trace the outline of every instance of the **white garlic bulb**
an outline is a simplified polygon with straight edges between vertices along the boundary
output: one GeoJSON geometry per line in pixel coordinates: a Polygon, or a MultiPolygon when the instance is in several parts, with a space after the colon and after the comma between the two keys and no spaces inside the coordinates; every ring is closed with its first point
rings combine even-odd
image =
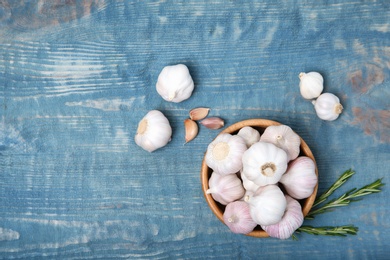
{"type": "Polygon", "coordinates": [[[312,99],[316,98],[322,93],[323,89],[323,78],[321,74],[317,72],[313,72],[305,73],[303,72],[299,74],[300,82],[299,84],[300,90],[301,95],[306,99],[312,99]]]}
{"type": "Polygon", "coordinates": [[[223,217],[224,222],[229,228],[233,233],[243,234],[247,234],[251,232],[258,225],[253,220],[250,214],[250,209],[249,204],[243,201],[235,201],[228,204],[227,205],[224,212],[223,217]]]}
{"type": "Polygon", "coordinates": [[[287,204],[285,196],[277,185],[268,185],[259,188],[253,196],[249,196],[245,198],[245,201],[249,203],[250,207],[250,213],[252,218],[257,224],[266,226],[275,224],[279,222],[282,218],[284,214],[287,204]]]}
{"type": "Polygon", "coordinates": [[[260,139],[260,141],[265,142],[271,143],[282,149],[287,153],[288,157],[288,161],[295,159],[299,155],[300,151],[300,146],[301,142],[300,138],[289,126],[285,125],[278,125],[276,126],[268,126],[265,130],[260,139]]]}
{"type": "Polygon", "coordinates": [[[156,85],[156,89],[160,96],[167,101],[177,103],[187,99],[191,96],[194,88],[194,83],[187,67],[183,64],[177,64],[179,65],[168,66],[164,67],[158,77],[156,85]]]}
{"type": "Polygon", "coordinates": [[[243,186],[247,192],[248,191],[255,192],[260,186],[256,184],[252,181],[247,178],[246,175],[241,173],[241,178],[243,186]]]}
{"type": "Polygon", "coordinates": [[[226,205],[231,202],[242,198],[245,193],[245,191],[242,185],[241,181],[236,174],[221,175],[215,172],[213,172],[210,177],[209,182],[209,189],[205,192],[212,195],[213,199],[224,205],[226,205]]]}
{"type": "Polygon", "coordinates": [[[286,172],[279,181],[282,183],[287,193],[292,197],[296,199],[303,199],[308,197],[312,194],[314,189],[317,184],[318,179],[315,170],[315,165],[314,161],[310,158],[305,156],[300,156],[294,160],[290,163],[286,172]]]}
{"type": "Polygon", "coordinates": [[[205,157],[206,164],[214,171],[222,175],[238,173],[242,167],[242,156],[247,148],[245,142],[242,138],[238,136],[226,133],[222,133],[216,137],[208,146],[205,157]]]}
{"type": "Polygon", "coordinates": [[[317,115],[320,119],[330,121],[336,120],[342,112],[343,111],[343,107],[340,102],[339,98],[335,95],[331,93],[322,93],[317,99],[312,101],[313,104],[317,115]]]}
{"type": "Polygon", "coordinates": [[[151,152],[164,146],[171,140],[172,130],[168,120],[163,114],[163,113],[157,110],[151,110],[145,115],[143,119],[139,122],[137,132],[135,136],[135,141],[138,146],[142,147],[145,151],[151,152]]]}
{"type": "Polygon", "coordinates": [[[285,239],[289,238],[303,223],[304,219],[300,203],[294,199],[287,195],[286,196],[287,206],[284,214],[280,222],[272,225],[261,225],[262,229],[266,231],[269,236],[274,238],[285,239]]]}
{"type": "Polygon", "coordinates": [[[260,135],[259,131],[258,131],[252,127],[248,126],[244,126],[246,127],[241,128],[237,134],[237,135],[242,137],[245,141],[246,144],[248,148],[252,145],[260,140],[260,135]]]}
{"type": "Polygon", "coordinates": [[[276,184],[280,179],[282,175],[286,171],[287,167],[287,155],[285,151],[279,148],[273,144],[260,141],[254,144],[246,151],[244,153],[242,157],[243,164],[242,175],[245,175],[246,178],[252,181],[256,184],[260,186],[264,186],[270,184],[276,184]]]}

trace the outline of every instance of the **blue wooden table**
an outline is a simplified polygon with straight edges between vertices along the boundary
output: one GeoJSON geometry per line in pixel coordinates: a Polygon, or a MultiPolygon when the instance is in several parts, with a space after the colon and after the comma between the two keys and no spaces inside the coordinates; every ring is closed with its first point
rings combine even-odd
{"type": "Polygon", "coordinates": [[[101,259],[144,258],[290,259],[295,256],[316,259],[384,259],[390,256],[389,241],[390,211],[388,186],[384,186],[382,191],[350,205],[319,216],[306,224],[315,226],[356,225],[359,229],[357,236],[329,237],[298,234],[299,240],[260,239],[231,233],[213,214],[206,203],[201,189],[200,176],[201,163],[207,146],[219,131],[201,127],[197,138],[184,145],[184,122],[191,108],[202,106],[212,108],[209,115],[223,117],[226,126],[245,119],[260,118],[271,119],[291,126],[309,145],[317,161],[319,173],[319,193],[325,191],[345,170],[352,168],[357,172],[335,196],[354,187],[360,187],[382,177],[384,183],[388,183],[390,160],[390,3],[386,0],[372,1],[168,1],[42,0],[38,1],[2,0],[0,8],[0,259],[101,259]],[[325,78],[325,91],[338,95],[344,107],[344,113],[334,122],[321,121],[316,115],[312,104],[300,97],[298,73],[318,70],[325,78]],[[172,142],[151,154],[135,145],[134,138],[138,123],[147,112],[157,108],[167,116],[173,129],[172,142]],[[162,99],[155,90],[157,77],[164,66],[181,63],[187,65],[195,83],[195,89],[190,99],[180,103],[170,103],[162,99]]]}

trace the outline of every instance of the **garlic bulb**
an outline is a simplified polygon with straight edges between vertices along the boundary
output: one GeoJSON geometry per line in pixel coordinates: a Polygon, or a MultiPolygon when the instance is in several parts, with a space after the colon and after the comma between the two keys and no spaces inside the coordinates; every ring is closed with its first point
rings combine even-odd
{"type": "Polygon", "coordinates": [[[252,145],[260,140],[260,132],[255,129],[249,126],[244,126],[246,127],[241,128],[237,134],[237,135],[242,137],[245,141],[246,144],[248,148],[252,145]]]}
{"type": "Polygon", "coordinates": [[[260,186],[256,184],[252,181],[247,178],[246,175],[241,173],[241,178],[243,186],[244,187],[246,191],[250,191],[255,192],[260,186]]]}
{"type": "Polygon", "coordinates": [[[169,66],[164,67],[158,77],[156,85],[156,89],[160,96],[164,99],[168,101],[177,103],[187,99],[191,96],[194,88],[194,83],[187,67],[181,63],[177,65],[169,66]]]}
{"type": "Polygon", "coordinates": [[[300,151],[300,145],[301,141],[299,136],[287,125],[279,125],[275,126],[268,126],[265,130],[260,139],[260,141],[274,144],[278,147],[282,149],[287,153],[288,157],[288,161],[295,159],[299,155],[300,151]]]}
{"type": "Polygon", "coordinates": [[[300,82],[299,86],[301,95],[306,99],[312,99],[316,98],[322,93],[323,89],[323,78],[321,74],[317,72],[313,72],[305,73],[303,72],[299,74],[300,82]]]}
{"type": "Polygon", "coordinates": [[[286,194],[286,201],[287,203],[286,210],[280,222],[272,225],[261,225],[262,229],[266,231],[269,236],[276,238],[282,239],[286,239],[290,237],[294,232],[296,230],[303,224],[304,218],[301,207],[300,203],[292,198],[286,194]]]}
{"type": "Polygon", "coordinates": [[[185,132],[185,142],[187,143],[194,139],[197,136],[198,132],[198,126],[196,122],[190,119],[186,119],[184,120],[185,132]]]}
{"type": "Polygon", "coordinates": [[[343,110],[343,106],[342,106],[338,97],[331,93],[322,93],[316,100],[312,101],[313,104],[315,108],[317,116],[321,119],[323,120],[332,121],[337,119],[342,112],[343,110]]]}
{"type": "Polygon", "coordinates": [[[279,148],[273,144],[260,141],[254,144],[246,151],[244,153],[242,157],[243,166],[242,173],[248,179],[252,181],[256,184],[260,186],[264,186],[268,184],[273,184],[277,183],[280,179],[282,175],[286,171],[287,167],[287,155],[285,151],[279,148]]]}
{"type": "Polygon", "coordinates": [[[275,224],[279,222],[282,218],[284,214],[286,207],[287,202],[285,196],[278,186],[274,185],[268,185],[259,188],[253,196],[249,196],[244,199],[250,204],[250,213],[252,218],[257,224],[266,226],[275,224]]]}
{"type": "Polygon", "coordinates": [[[245,193],[245,191],[243,187],[240,179],[234,174],[225,175],[221,175],[215,172],[213,172],[210,177],[209,182],[209,189],[205,192],[212,195],[213,199],[224,205],[226,205],[231,202],[242,198],[245,193]]]}
{"type": "Polygon", "coordinates": [[[222,133],[216,137],[208,146],[205,157],[206,164],[214,171],[222,175],[231,174],[239,172],[242,167],[242,156],[247,148],[245,142],[242,138],[238,136],[226,133],[222,133]]]}
{"type": "Polygon", "coordinates": [[[171,140],[172,130],[168,120],[160,111],[156,110],[151,110],[145,115],[143,119],[139,122],[137,132],[135,136],[135,141],[137,145],[141,147],[145,150],[149,152],[153,152],[155,150],[164,146],[171,140]]]}
{"type": "Polygon", "coordinates": [[[305,156],[300,156],[290,163],[286,172],[279,181],[282,183],[287,193],[292,197],[296,199],[303,199],[308,197],[312,194],[314,189],[317,184],[317,176],[315,170],[315,165],[314,161],[310,158],[305,156]]]}
{"type": "Polygon", "coordinates": [[[229,228],[233,233],[243,234],[247,234],[252,231],[258,225],[253,220],[250,214],[250,209],[249,204],[243,201],[235,201],[228,204],[227,205],[224,212],[223,217],[224,222],[229,228]]]}

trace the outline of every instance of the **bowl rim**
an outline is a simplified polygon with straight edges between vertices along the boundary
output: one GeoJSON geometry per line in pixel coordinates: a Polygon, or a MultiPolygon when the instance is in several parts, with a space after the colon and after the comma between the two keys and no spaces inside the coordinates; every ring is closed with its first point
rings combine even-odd
{"type": "MultiPolygon", "coordinates": [[[[203,194],[205,198],[207,203],[214,214],[225,226],[223,219],[223,212],[220,208],[219,204],[212,198],[211,194],[207,194],[206,192],[209,188],[208,184],[210,168],[207,165],[205,161],[206,152],[205,152],[202,163],[201,170],[201,182],[203,194]]],[[[265,129],[267,127],[273,125],[273,126],[282,125],[282,123],[273,120],[257,118],[253,118],[237,122],[231,125],[220,132],[213,140],[218,136],[223,133],[229,133],[231,134],[246,126],[261,128],[265,129]]],[[[318,181],[312,193],[308,198],[300,200],[298,201],[303,202],[302,209],[303,215],[306,216],[312,207],[316,198],[317,193],[318,189],[318,181]]],[[[318,178],[318,168],[313,154],[306,142],[298,135],[301,141],[300,150],[302,151],[299,153],[312,159],[315,165],[315,172],[318,178]]],[[[270,237],[265,231],[261,229],[262,230],[255,230],[245,235],[254,237],[263,238],[270,237]]]]}

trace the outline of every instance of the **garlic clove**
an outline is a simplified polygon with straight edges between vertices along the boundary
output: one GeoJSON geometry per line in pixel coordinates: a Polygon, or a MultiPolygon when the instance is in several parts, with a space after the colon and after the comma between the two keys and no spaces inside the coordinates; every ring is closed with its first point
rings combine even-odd
{"type": "Polygon", "coordinates": [[[209,144],[206,152],[205,159],[207,166],[222,175],[231,174],[236,173],[240,171],[242,167],[242,156],[247,148],[244,140],[239,136],[226,133],[221,133],[209,144]]]}
{"type": "Polygon", "coordinates": [[[222,128],[224,125],[224,120],[218,117],[210,117],[201,121],[200,123],[207,128],[215,130],[218,129],[222,128]]]}
{"type": "Polygon", "coordinates": [[[264,186],[270,184],[276,184],[280,179],[282,175],[287,169],[287,155],[285,151],[271,143],[261,142],[261,141],[254,144],[248,149],[244,153],[242,157],[243,166],[242,173],[246,178],[254,183],[259,186],[264,186]]]}
{"type": "Polygon", "coordinates": [[[237,134],[237,135],[242,137],[245,141],[248,148],[252,145],[260,140],[260,135],[259,131],[258,131],[252,127],[248,126],[244,126],[246,127],[241,128],[237,134]]]}
{"type": "Polygon", "coordinates": [[[195,108],[190,111],[189,113],[190,119],[194,120],[195,121],[204,119],[208,114],[210,110],[210,108],[198,107],[200,108],[195,108]]]}
{"type": "Polygon", "coordinates": [[[287,195],[286,196],[286,210],[282,218],[278,223],[271,225],[261,225],[262,229],[266,231],[269,236],[274,238],[285,239],[289,238],[303,223],[304,219],[301,206],[299,202],[287,195]]]}
{"type": "Polygon", "coordinates": [[[198,132],[198,126],[196,122],[190,119],[186,119],[184,120],[185,132],[185,142],[187,143],[194,139],[197,136],[198,132]]]}
{"type": "Polygon", "coordinates": [[[213,172],[210,177],[209,182],[209,189],[205,192],[212,195],[213,199],[224,205],[226,205],[231,202],[242,198],[245,193],[245,191],[240,180],[237,175],[233,174],[223,175],[213,172]]]}
{"type": "Polygon", "coordinates": [[[319,118],[323,120],[330,121],[336,120],[342,112],[343,111],[343,107],[340,102],[339,98],[335,95],[331,93],[322,93],[317,99],[312,101],[313,104],[315,108],[316,113],[319,118]]]}
{"type": "Polygon", "coordinates": [[[286,172],[282,177],[280,181],[288,194],[292,197],[296,199],[303,199],[309,197],[313,193],[314,189],[317,184],[318,180],[315,170],[315,165],[314,161],[310,158],[305,156],[300,156],[294,160],[290,163],[286,172]]]}
{"type": "Polygon", "coordinates": [[[243,201],[235,201],[228,204],[227,205],[224,212],[223,217],[224,222],[229,228],[233,233],[243,234],[247,234],[251,232],[258,225],[253,220],[250,214],[250,209],[249,204],[243,201]]]}
{"type": "Polygon", "coordinates": [[[250,207],[250,213],[252,218],[257,224],[266,226],[275,224],[279,222],[282,218],[286,209],[287,202],[285,196],[278,186],[272,184],[265,186],[261,187],[257,190],[253,196],[249,196],[244,200],[249,203],[250,207]]]}
{"type": "Polygon", "coordinates": [[[275,126],[268,126],[263,133],[259,141],[271,143],[282,149],[287,153],[289,161],[294,159],[298,156],[300,152],[300,148],[301,140],[299,136],[287,125],[279,125],[275,126]]]}
{"type": "Polygon", "coordinates": [[[141,147],[146,151],[151,152],[164,146],[171,140],[172,130],[168,120],[163,114],[163,113],[157,110],[149,111],[139,123],[135,139],[136,144],[141,147]]]}
{"type": "Polygon", "coordinates": [[[322,93],[323,89],[323,78],[321,74],[317,72],[311,72],[307,73],[301,72],[299,75],[300,81],[299,86],[301,95],[306,99],[312,99],[316,98],[322,93]]]}
{"type": "Polygon", "coordinates": [[[177,64],[179,65],[168,66],[164,67],[160,73],[158,77],[156,85],[156,89],[158,93],[161,97],[167,101],[177,103],[187,99],[191,96],[194,88],[194,83],[187,67],[183,64],[177,64]]]}

